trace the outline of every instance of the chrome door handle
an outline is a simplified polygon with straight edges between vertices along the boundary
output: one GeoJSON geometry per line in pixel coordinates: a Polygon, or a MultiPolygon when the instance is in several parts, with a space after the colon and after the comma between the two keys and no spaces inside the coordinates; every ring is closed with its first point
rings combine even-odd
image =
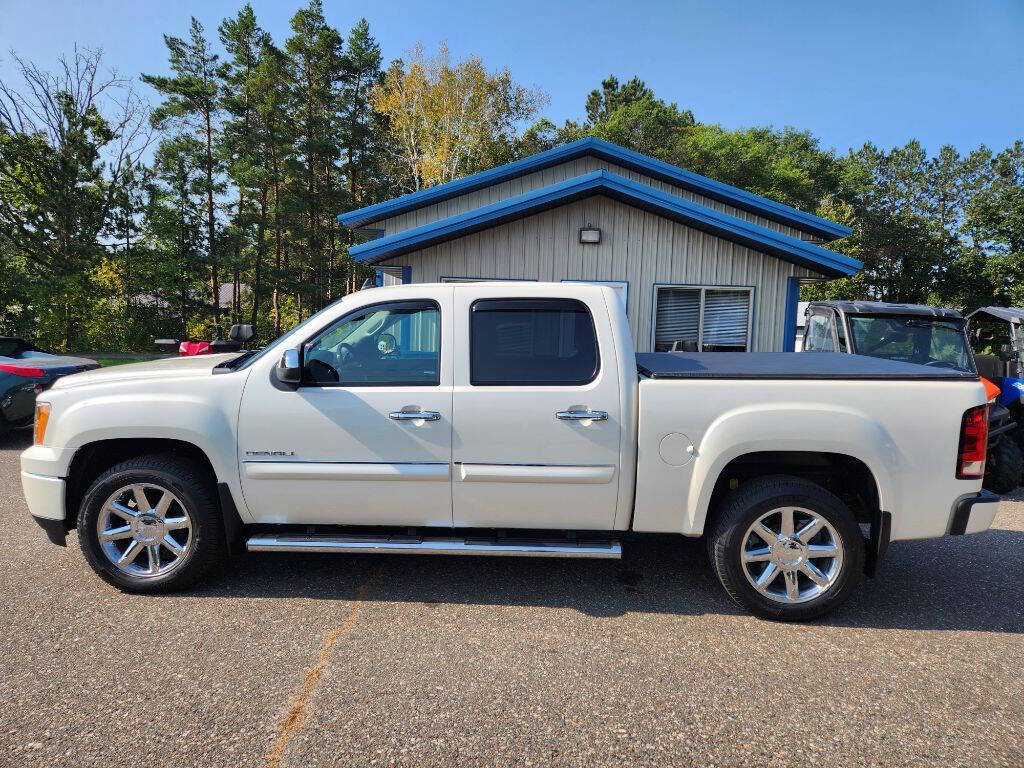
{"type": "Polygon", "coordinates": [[[608,419],[608,415],[606,411],[592,410],[570,410],[568,411],[560,411],[555,414],[557,419],[561,420],[580,421],[584,420],[599,421],[604,421],[608,419]]]}
{"type": "Polygon", "coordinates": [[[390,419],[397,421],[412,421],[416,420],[427,421],[438,421],[441,417],[440,413],[435,411],[396,411],[389,414],[390,419]]]}

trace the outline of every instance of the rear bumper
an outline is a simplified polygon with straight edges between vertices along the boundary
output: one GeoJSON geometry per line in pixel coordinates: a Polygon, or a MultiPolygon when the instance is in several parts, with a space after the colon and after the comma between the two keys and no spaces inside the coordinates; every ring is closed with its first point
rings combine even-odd
{"type": "Polygon", "coordinates": [[[960,498],[954,506],[949,535],[961,535],[982,532],[989,529],[998,510],[999,496],[983,489],[978,493],[960,498]]]}

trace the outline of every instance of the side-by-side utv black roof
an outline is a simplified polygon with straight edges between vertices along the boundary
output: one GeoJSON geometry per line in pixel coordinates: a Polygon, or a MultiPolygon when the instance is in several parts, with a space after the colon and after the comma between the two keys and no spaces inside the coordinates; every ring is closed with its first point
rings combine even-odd
{"type": "Polygon", "coordinates": [[[973,311],[967,315],[968,319],[979,313],[986,313],[1008,322],[1024,323],[1024,308],[990,306],[988,307],[982,307],[973,311]]]}
{"type": "Polygon", "coordinates": [[[934,317],[955,320],[963,319],[963,315],[958,311],[948,308],[925,305],[864,301],[840,300],[814,301],[809,303],[808,310],[816,306],[825,306],[835,308],[847,314],[871,314],[921,316],[934,317]]]}

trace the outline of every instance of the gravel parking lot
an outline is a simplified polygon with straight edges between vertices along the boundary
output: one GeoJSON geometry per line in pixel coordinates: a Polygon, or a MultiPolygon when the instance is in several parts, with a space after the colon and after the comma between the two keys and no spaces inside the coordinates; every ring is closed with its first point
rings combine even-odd
{"type": "Polygon", "coordinates": [[[978,536],[893,545],[878,579],[866,581],[852,601],[824,622],[785,626],[750,618],[729,603],[708,570],[699,543],[662,537],[631,541],[622,562],[380,556],[248,555],[192,593],[160,597],[125,596],[92,576],[71,535],[67,550],[51,546],[25,510],[18,475],[18,455],[27,437],[0,442],[0,761],[12,766],[624,765],[1024,766],[1024,496],[1003,502],[994,530],[978,536]]]}

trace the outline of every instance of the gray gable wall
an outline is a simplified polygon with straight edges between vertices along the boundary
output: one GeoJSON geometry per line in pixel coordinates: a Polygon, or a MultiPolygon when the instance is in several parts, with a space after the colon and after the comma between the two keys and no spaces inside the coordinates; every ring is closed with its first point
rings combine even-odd
{"type": "Polygon", "coordinates": [[[823,242],[820,237],[691,192],[604,160],[586,156],[469,193],[376,222],[368,226],[382,231],[385,236],[478,208],[597,170],[607,170],[629,179],[713,209],[785,234],[795,238],[817,243],[823,242]]]}
{"type": "MultiPolygon", "coordinates": [[[[445,277],[529,279],[558,281],[564,279],[625,281],[629,283],[627,309],[637,351],[649,351],[655,285],[664,284],[753,287],[751,351],[779,351],[782,347],[788,278],[820,278],[820,274],[606,197],[594,196],[382,262],[381,266],[412,266],[412,282],[435,282],[445,277]],[[578,241],[578,229],[589,224],[603,230],[600,245],[581,245],[578,241]]],[[[567,179],[602,166],[590,157],[533,174],[542,179],[524,177],[388,220],[391,232],[429,222],[431,215],[446,216],[528,190],[527,183],[542,186],[561,180],[553,174],[565,174],[567,179]],[[577,163],[590,163],[590,167],[570,167],[577,163]]],[[[668,186],[626,170],[611,169],[662,188],[668,186]]],[[[730,213],[770,226],[768,222],[734,209],[730,213]]],[[[771,222],[772,228],[786,232],[786,227],[771,222]]],[[[728,210],[721,203],[713,203],[718,210],[728,210]]]]}

